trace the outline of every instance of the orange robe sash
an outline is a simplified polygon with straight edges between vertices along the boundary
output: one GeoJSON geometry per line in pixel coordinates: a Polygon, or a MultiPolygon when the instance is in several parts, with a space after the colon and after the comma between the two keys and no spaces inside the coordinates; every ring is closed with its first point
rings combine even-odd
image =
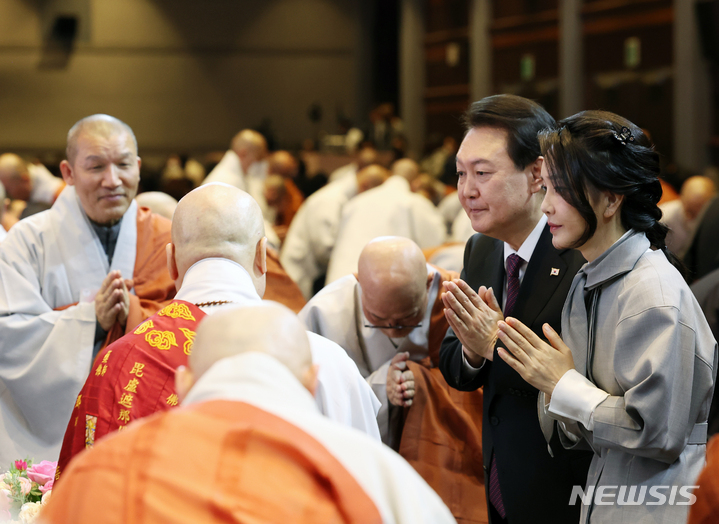
{"type": "MultiPolygon", "coordinates": [[[[412,406],[405,410],[405,419],[400,442],[399,452],[441,497],[459,523],[484,524],[488,522],[484,480],[482,449],[482,436],[483,391],[462,392],[448,386],[438,367],[440,346],[448,327],[441,298],[444,288],[440,284],[440,289],[432,311],[429,338],[429,357],[421,362],[408,362],[409,369],[413,372],[415,384],[415,395],[412,406]]],[[[460,277],[456,273],[435,267],[440,273],[443,282],[460,277]]]]}

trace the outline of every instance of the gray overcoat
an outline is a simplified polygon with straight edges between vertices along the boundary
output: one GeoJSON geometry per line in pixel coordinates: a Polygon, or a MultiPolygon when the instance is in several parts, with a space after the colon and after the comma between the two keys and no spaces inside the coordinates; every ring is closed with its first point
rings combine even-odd
{"type": "MultiPolygon", "coordinates": [[[[562,333],[564,341],[572,350],[576,369],[610,395],[594,410],[594,428],[591,432],[577,422],[565,424],[565,430],[583,438],[579,444],[588,445],[596,452],[588,473],[587,490],[595,489],[595,496],[582,509],[581,523],[647,523],[674,524],[686,522],[691,491],[680,487],[693,485],[705,462],[707,421],[717,368],[717,344],[701,310],[685,281],[660,250],[652,250],[645,234],[630,231],[599,257],[582,268],[575,277],[562,313],[562,333]],[[592,289],[597,292],[593,353],[589,342],[590,334],[587,309],[592,310],[592,289]],[[597,498],[597,489],[604,497],[597,498]],[[627,504],[628,499],[637,505],[627,504]]],[[[579,445],[562,434],[565,448],[579,445]]]]}

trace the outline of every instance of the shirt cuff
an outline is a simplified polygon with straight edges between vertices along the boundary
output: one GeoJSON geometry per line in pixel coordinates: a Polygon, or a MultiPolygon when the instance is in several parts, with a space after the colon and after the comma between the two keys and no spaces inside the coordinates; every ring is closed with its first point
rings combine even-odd
{"type": "Polygon", "coordinates": [[[462,376],[467,379],[472,379],[477,376],[477,375],[486,363],[486,359],[484,359],[481,365],[477,368],[473,367],[467,360],[465,356],[463,346],[462,349],[462,376]]]}
{"type": "Polygon", "coordinates": [[[550,413],[577,421],[584,425],[587,430],[593,431],[594,423],[593,414],[596,407],[608,397],[608,393],[598,388],[590,381],[575,370],[569,370],[562,377],[556,385],[552,394],[549,409],[550,413]]]}

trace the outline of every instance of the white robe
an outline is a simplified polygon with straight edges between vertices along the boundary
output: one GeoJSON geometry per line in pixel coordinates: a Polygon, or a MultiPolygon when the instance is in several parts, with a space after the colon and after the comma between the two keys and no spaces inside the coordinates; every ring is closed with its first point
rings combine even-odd
{"type": "Polygon", "coordinates": [[[456,217],[452,225],[451,232],[451,240],[458,242],[465,242],[476,233],[472,226],[471,220],[463,209],[456,217]]]}
{"type": "Polygon", "coordinates": [[[441,200],[437,207],[438,211],[443,218],[448,231],[451,232],[452,225],[459,214],[463,212],[463,209],[458,197],[458,192],[454,191],[441,200]]]}
{"type": "Polygon", "coordinates": [[[280,261],[286,272],[298,285],[307,300],[312,296],[313,282],[326,271],[336,239],[343,208],[348,201],[357,195],[358,189],[356,177],[346,177],[337,182],[329,184],[314,193],[301,205],[290,226],[280,256],[280,261]]]}
{"type": "MultiPolygon", "coordinates": [[[[378,440],[380,436],[376,416],[380,408],[380,403],[360,374],[355,364],[336,343],[314,333],[308,332],[313,360],[319,366],[318,375],[318,385],[315,397],[320,412],[338,423],[355,428],[378,440]]],[[[203,308],[206,313],[210,314],[221,309],[243,305],[252,305],[261,301],[249,274],[242,266],[229,260],[220,258],[209,258],[195,263],[185,274],[182,285],[176,296],[177,299],[193,303],[199,303],[211,301],[229,301],[228,304],[203,308]]]]}
{"type": "Polygon", "coordinates": [[[7,233],[3,226],[0,223],[0,242],[1,242],[6,238],[7,234],[7,233]]]}
{"type": "Polygon", "coordinates": [[[435,524],[454,523],[455,519],[439,497],[404,459],[387,447],[359,432],[335,423],[319,414],[310,394],[289,371],[270,355],[259,353],[244,353],[217,362],[200,378],[183,402],[183,406],[214,400],[230,400],[247,403],[279,417],[294,425],[312,437],[330,452],[356,480],[378,509],[383,523],[412,524],[435,524]]]}
{"type": "Polygon", "coordinates": [[[254,162],[248,169],[247,173],[244,172],[238,156],[233,150],[228,150],[221,160],[202,182],[202,185],[213,182],[220,182],[228,184],[247,192],[258,202],[266,220],[272,223],[273,221],[271,216],[272,210],[267,204],[264,194],[264,182],[267,176],[268,170],[268,162],[265,160],[254,162]]]}
{"type": "Polygon", "coordinates": [[[338,181],[350,176],[356,176],[358,170],[358,166],[355,162],[342,166],[334,170],[330,175],[327,182],[332,183],[338,181]]]}
{"type": "Polygon", "coordinates": [[[428,293],[428,303],[422,323],[422,327],[414,329],[408,336],[398,339],[390,339],[378,329],[365,327],[369,322],[363,313],[361,298],[361,287],[354,275],[348,275],[325,287],[312,298],[299,313],[299,317],[309,330],[333,341],[340,345],[355,363],[369,384],[382,405],[377,417],[383,441],[387,442],[389,438],[389,405],[386,392],[386,384],[390,361],[399,352],[409,351],[411,360],[419,361],[428,356],[428,339],[432,309],[439,291],[441,276],[435,269],[427,265],[428,274],[434,276],[428,293]]]}
{"type": "Polygon", "coordinates": [[[365,245],[374,238],[389,235],[405,237],[415,241],[422,249],[441,245],[446,239],[446,229],[442,217],[429,200],[417,194],[411,192],[409,184],[402,176],[391,176],[384,184],[360,194],[350,202],[344,208],[335,246],[329,261],[326,283],[328,284],[346,275],[356,272],[359,256],[365,245]]]}
{"type": "Polygon", "coordinates": [[[0,465],[27,456],[40,460],[56,460],[73,406],[90,370],[96,323],[94,296],[110,270],[120,270],[123,278],[133,278],[137,237],[136,223],[137,204],[133,201],[124,216],[111,265],[78,200],[74,187],[69,186],[64,189],[51,209],[24,219],[13,227],[0,247],[0,465]],[[53,309],[79,303],[60,312],[53,309]]]}
{"type": "Polygon", "coordinates": [[[64,183],[62,178],[55,177],[44,165],[28,164],[28,170],[31,180],[32,187],[29,199],[29,202],[35,202],[49,204],[53,203],[56,195],[64,183]]]}

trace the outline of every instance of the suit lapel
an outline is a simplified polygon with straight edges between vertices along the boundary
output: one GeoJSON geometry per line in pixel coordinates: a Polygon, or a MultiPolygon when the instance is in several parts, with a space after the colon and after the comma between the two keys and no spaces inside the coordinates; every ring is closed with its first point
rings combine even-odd
{"type": "Polygon", "coordinates": [[[480,286],[492,287],[499,303],[502,304],[502,299],[504,284],[504,277],[503,242],[487,237],[481,237],[474,249],[488,252],[488,255],[482,258],[481,264],[476,268],[472,268],[468,273],[472,278],[468,283],[476,292],[480,286]]]}

